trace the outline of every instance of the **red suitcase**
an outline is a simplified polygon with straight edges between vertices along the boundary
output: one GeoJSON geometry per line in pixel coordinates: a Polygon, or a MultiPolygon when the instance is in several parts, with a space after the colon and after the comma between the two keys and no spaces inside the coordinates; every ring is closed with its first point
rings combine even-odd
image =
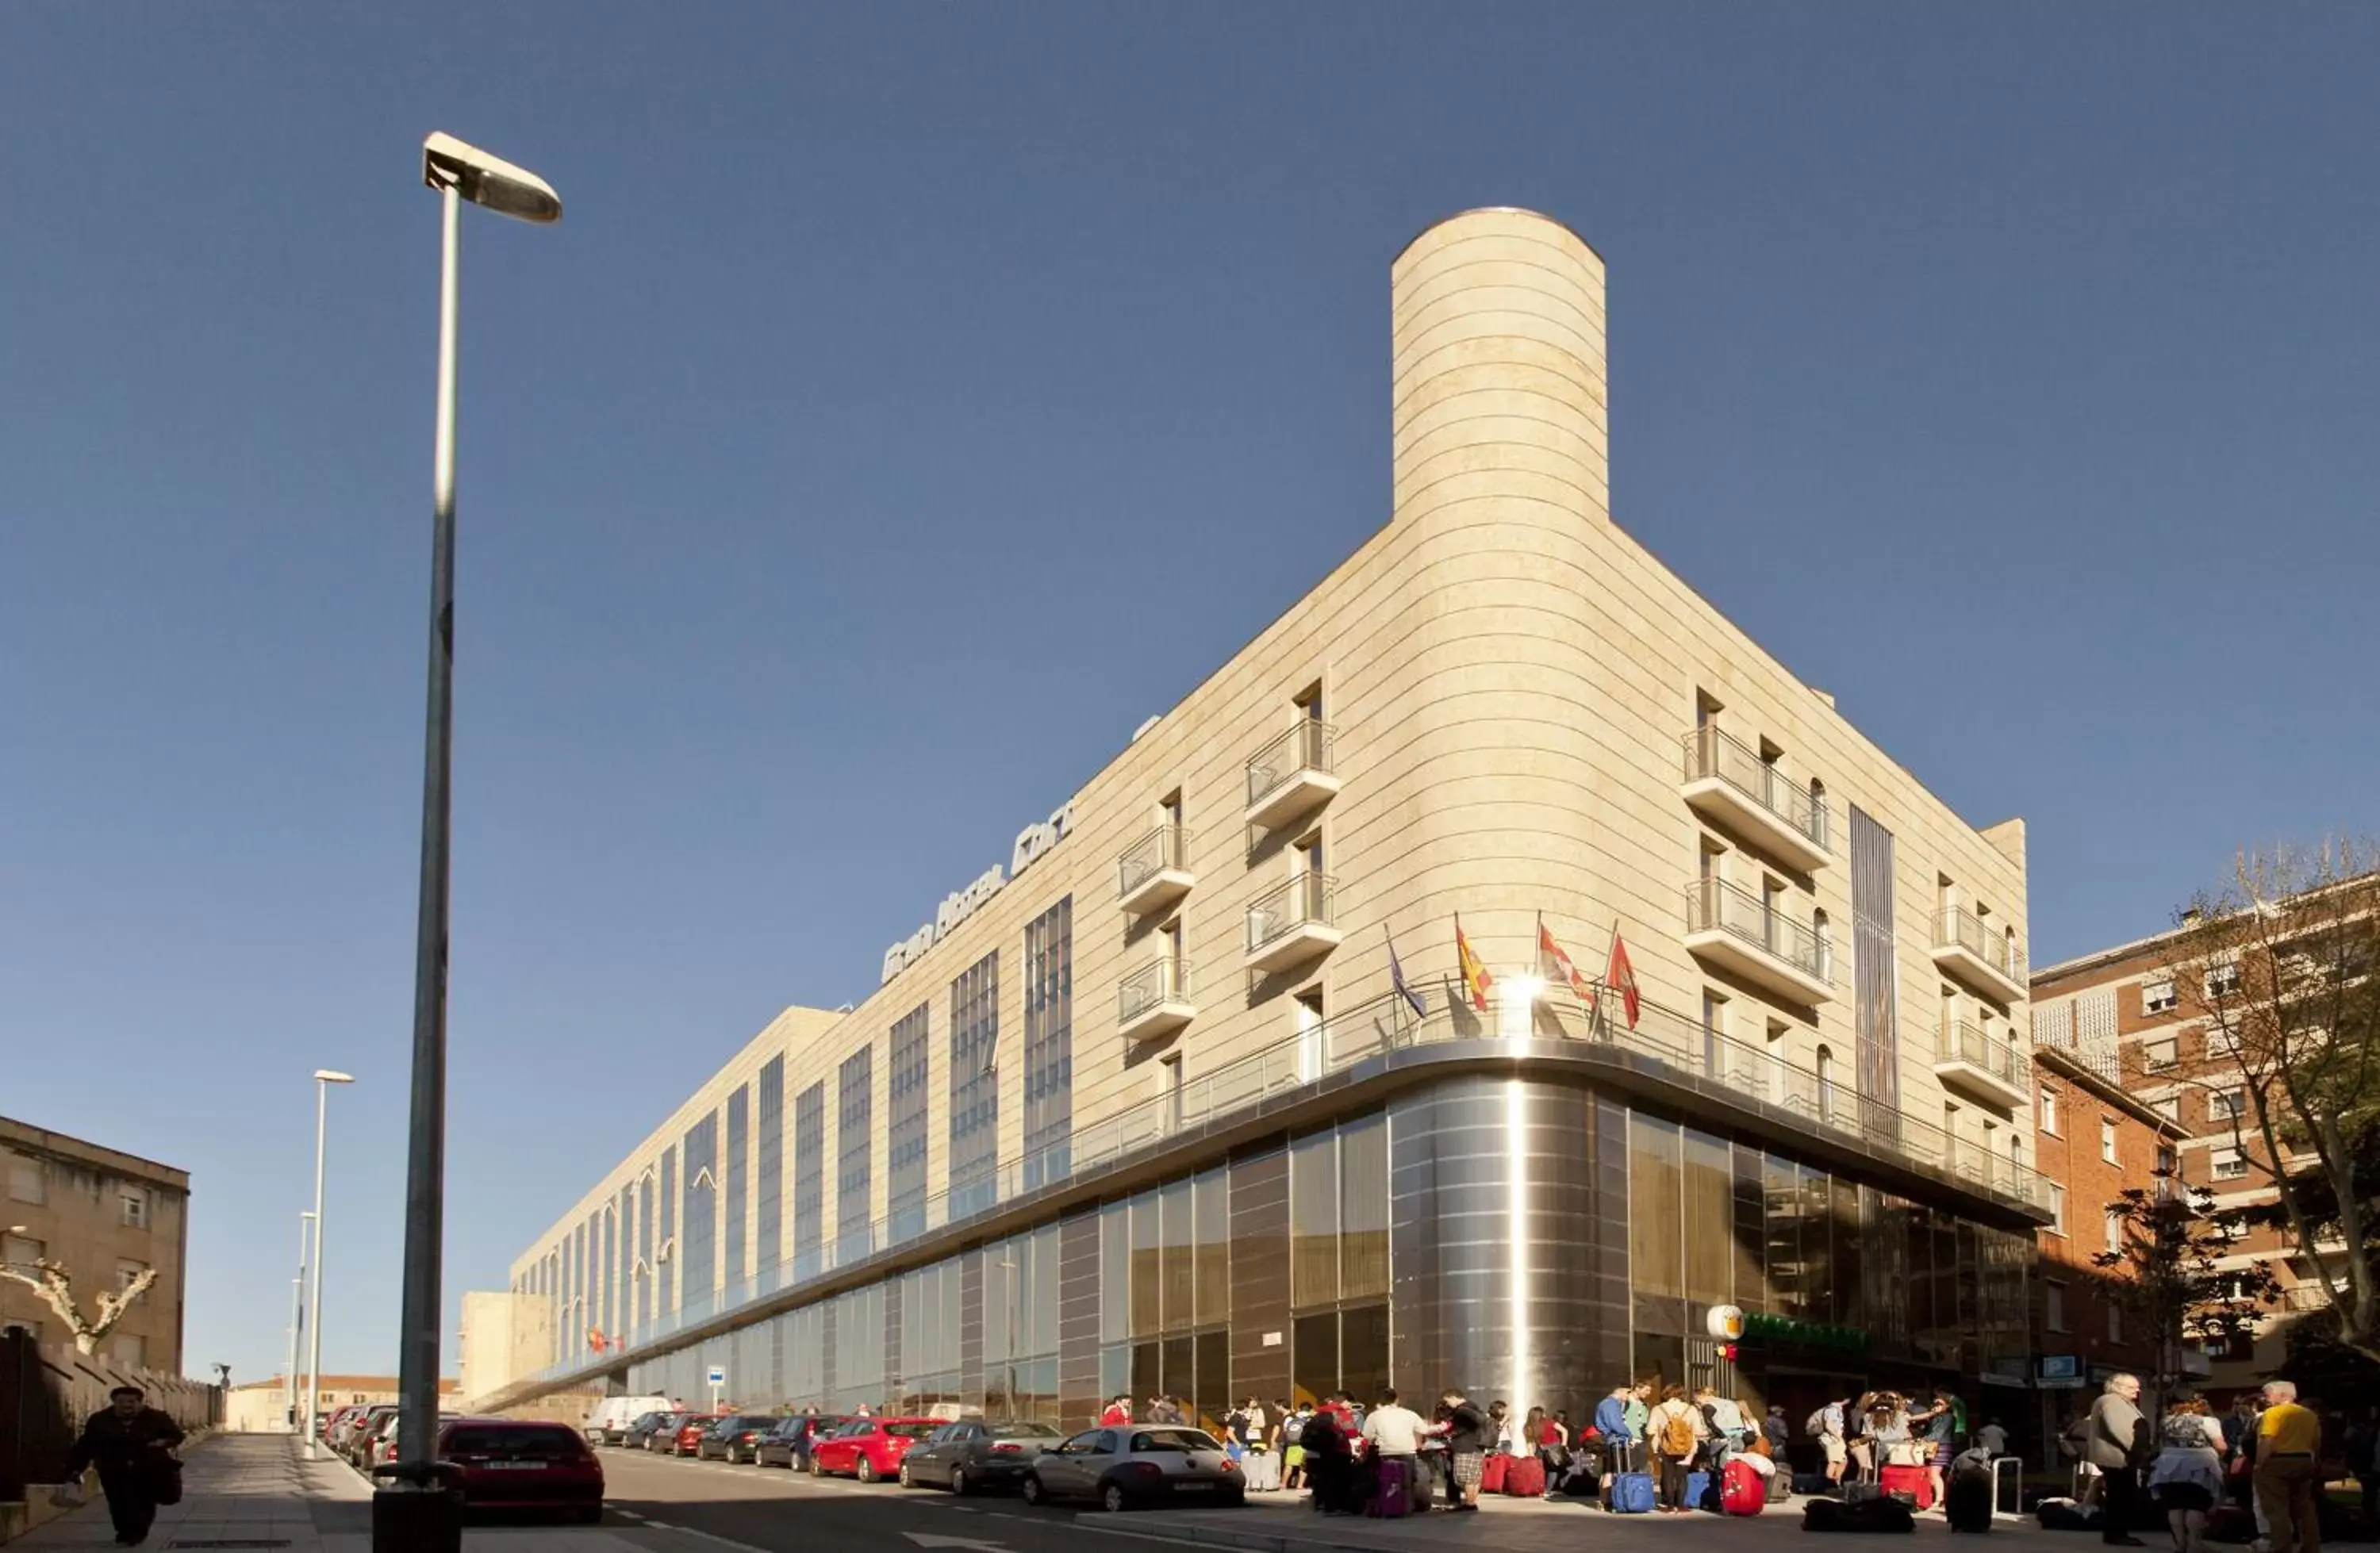
{"type": "Polygon", "coordinates": [[[1884,1494],[1907,1496],[1915,1508],[1922,1511],[1932,1508],[1933,1499],[1930,1478],[1926,1468],[1916,1466],[1887,1466],[1881,1469],[1879,1486],[1884,1494]]]}
{"type": "Polygon", "coordinates": [[[1546,1487],[1546,1476],[1542,1462],[1535,1456],[1512,1456],[1508,1459],[1502,1487],[1503,1493],[1514,1497],[1543,1497],[1546,1487]]]}
{"type": "Polygon", "coordinates": [[[1490,1453],[1484,1459],[1479,1492],[1483,1495],[1503,1492],[1510,1458],[1499,1453],[1490,1453]]]}
{"type": "Polygon", "coordinates": [[[1736,1458],[1728,1461],[1722,1474],[1721,1498],[1723,1512],[1730,1515],[1757,1516],[1764,1512],[1767,1503],[1767,1483],[1746,1460],[1736,1458]]]}

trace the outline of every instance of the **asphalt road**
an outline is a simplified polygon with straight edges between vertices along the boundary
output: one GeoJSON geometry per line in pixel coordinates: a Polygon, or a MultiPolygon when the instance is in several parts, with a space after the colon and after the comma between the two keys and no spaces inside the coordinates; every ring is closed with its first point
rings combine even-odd
{"type": "MultiPolygon", "coordinates": [[[[689,1531],[763,1553],[830,1553],[860,1548],[875,1553],[1106,1553],[1120,1545],[1103,1533],[1133,1531],[1133,1515],[1107,1516],[1092,1509],[1077,1523],[1075,1509],[1030,1510],[1012,1496],[955,1498],[940,1491],[905,1491],[892,1483],[863,1486],[849,1480],[816,1479],[789,1471],[664,1458],[633,1450],[607,1450],[601,1452],[607,1483],[608,1523],[624,1531],[641,1525],[689,1531]]],[[[1157,1548],[1166,1543],[1135,1537],[1120,1546],[1157,1548]]]]}

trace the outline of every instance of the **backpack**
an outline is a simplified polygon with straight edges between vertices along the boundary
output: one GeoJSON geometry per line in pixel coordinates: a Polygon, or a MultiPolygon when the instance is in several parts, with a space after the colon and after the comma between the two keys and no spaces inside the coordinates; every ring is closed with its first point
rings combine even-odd
{"type": "Polygon", "coordinates": [[[1661,1452],[1666,1455],[1677,1457],[1692,1456],[1696,1447],[1696,1436],[1690,1413],[1681,1410],[1669,1412],[1661,1421],[1659,1441],[1661,1452]]]}
{"type": "Polygon", "coordinates": [[[2062,1458],[2073,1462],[2082,1461],[2090,1427],[2089,1418],[2085,1416],[2075,1420],[2061,1432],[2058,1439],[2058,1449],[2062,1458]]]}
{"type": "Polygon", "coordinates": [[[1808,1416],[1805,1421],[1804,1433],[1815,1438],[1824,1436],[1827,1432],[1828,1408],[1823,1406],[1808,1416]]]}

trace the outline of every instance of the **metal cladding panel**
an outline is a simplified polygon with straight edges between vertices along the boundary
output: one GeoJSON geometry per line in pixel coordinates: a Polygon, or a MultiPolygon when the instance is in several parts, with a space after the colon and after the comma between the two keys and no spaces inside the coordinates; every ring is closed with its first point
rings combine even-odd
{"type": "Polygon", "coordinates": [[[1895,1127],[1900,1097],[1896,940],[1894,908],[1894,845],[1892,833],[1855,805],[1849,809],[1853,919],[1854,1006],[1859,1085],[1870,1127],[1895,1127]]]}
{"type": "Polygon", "coordinates": [[[1061,1221],[1058,1257],[1058,1379],[1061,1419],[1067,1428],[1084,1426],[1095,1420],[1100,1409],[1099,1382],[1100,1289],[1099,1284],[1100,1224],[1097,1208],[1077,1213],[1061,1221]]]}
{"type": "Polygon", "coordinates": [[[961,1292],[959,1348],[962,1391],[969,1397],[980,1395],[984,1383],[983,1354],[984,1340],[984,1252],[971,1249],[960,1255],[960,1282],[961,1292]]]}
{"type": "Polygon", "coordinates": [[[1229,1167],[1230,1239],[1232,1301],[1230,1389],[1233,1396],[1257,1395],[1269,1401],[1289,1396],[1292,1383],[1292,1353],[1286,1336],[1291,1328],[1289,1154],[1278,1145],[1258,1153],[1233,1159],[1229,1167]]]}

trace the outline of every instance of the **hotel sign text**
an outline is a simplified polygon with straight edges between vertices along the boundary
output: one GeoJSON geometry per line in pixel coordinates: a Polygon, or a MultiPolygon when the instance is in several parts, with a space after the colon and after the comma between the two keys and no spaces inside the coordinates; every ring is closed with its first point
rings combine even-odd
{"type": "Polygon", "coordinates": [[[969,884],[943,898],[933,921],[923,925],[908,938],[889,947],[884,952],[880,985],[887,983],[924,955],[937,941],[955,929],[1003,887],[1009,880],[1018,876],[1062,840],[1073,826],[1073,805],[1071,801],[1044,820],[1027,827],[1016,836],[1005,875],[1001,865],[993,865],[969,884]]]}

